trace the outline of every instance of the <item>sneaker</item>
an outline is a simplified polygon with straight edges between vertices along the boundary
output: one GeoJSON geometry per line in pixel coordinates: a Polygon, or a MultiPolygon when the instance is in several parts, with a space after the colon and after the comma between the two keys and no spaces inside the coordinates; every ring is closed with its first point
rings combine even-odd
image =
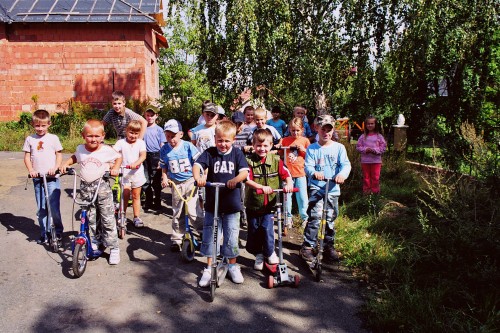
{"type": "Polygon", "coordinates": [[[97,241],[97,239],[93,237],[91,240],[91,246],[93,251],[97,251],[99,249],[100,243],[98,239],[97,241]]]}
{"type": "Polygon", "coordinates": [[[224,260],[220,261],[217,267],[218,286],[221,286],[225,280],[229,267],[229,265],[226,260],[227,259],[222,259],[224,260]]]}
{"type": "Polygon", "coordinates": [[[303,259],[309,262],[312,262],[315,258],[312,248],[302,247],[300,251],[300,254],[303,259]]]}
{"type": "Polygon", "coordinates": [[[142,220],[138,217],[134,217],[133,221],[134,225],[136,228],[140,228],[144,227],[144,224],[142,220]]]}
{"type": "Polygon", "coordinates": [[[203,270],[203,273],[198,283],[200,287],[208,287],[210,283],[211,279],[211,271],[210,267],[208,267],[203,270]]]}
{"type": "Polygon", "coordinates": [[[233,282],[237,284],[240,284],[244,282],[244,279],[241,273],[241,270],[239,265],[235,264],[231,264],[229,265],[229,269],[228,271],[233,282]]]}
{"type": "Polygon", "coordinates": [[[325,260],[329,260],[330,261],[335,262],[339,261],[339,256],[337,252],[333,247],[329,246],[328,246],[324,248],[323,254],[325,258],[325,260]]]}
{"type": "Polygon", "coordinates": [[[279,259],[275,252],[273,252],[268,258],[268,260],[267,258],[269,264],[277,264],[279,263],[279,259]]]}
{"type": "Polygon", "coordinates": [[[110,251],[109,260],[109,264],[112,265],[117,265],[120,261],[120,249],[118,248],[112,248],[110,251]]]}
{"type": "Polygon", "coordinates": [[[47,245],[48,243],[48,239],[44,236],[39,236],[41,237],[37,240],[37,244],[42,245],[47,245]]]}
{"type": "Polygon", "coordinates": [[[259,270],[259,271],[263,269],[264,259],[264,258],[263,254],[257,254],[255,259],[254,268],[255,270],[259,270]]]}

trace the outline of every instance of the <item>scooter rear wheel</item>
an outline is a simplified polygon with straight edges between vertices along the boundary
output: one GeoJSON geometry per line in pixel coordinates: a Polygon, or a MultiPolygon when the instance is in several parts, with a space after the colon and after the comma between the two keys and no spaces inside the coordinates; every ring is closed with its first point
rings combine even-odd
{"type": "Polygon", "coordinates": [[[274,277],[273,275],[269,275],[268,277],[268,281],[267,285],[269,289],[272,289],[274,286],[274,277]]]}
{"type": "Polygon", "coordinates": [[[126,232],[126,228],[124,227],[119,227],[119,237],[120,239],[124,239],[126,232]]]}
{"type": "Polygon", "coordinates": [[[76,278],[77,278],[81,277],[84,273],[86,268],[87,262],[87,254],[86,256],[87,248],[87,244],[76,244],[74,250],[73,249],[72,265],[73,273],[76,278]]]}
{"type": "Polygon", "coordinates": [[[194,260],[195,252],[194,247],[191,240],[187,239],[186,239],[182,241],[181,250],[181,257],[182,261],[188,263],[194,260]]]}
{"type": "Polygon", "coordinates": [[[295,275],[294,278],[294,283],[293,285],[296,289],[299,285],[300,281],[300,277],[297,275],[295,275]]]}

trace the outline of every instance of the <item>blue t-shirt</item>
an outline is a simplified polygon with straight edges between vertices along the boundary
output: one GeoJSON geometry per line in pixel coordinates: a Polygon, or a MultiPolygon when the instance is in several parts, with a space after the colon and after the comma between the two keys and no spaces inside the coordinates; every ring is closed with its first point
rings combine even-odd
{"type": "Polygon", "coordinates": [[[287,128],[287,124],[281,119],[277,119],[279,120],[275,121],[272,119],[271,119],[266,122],[266,125],[269,125],[273,127],[277,130],[282,138],[287,128]]]}
{"type": "Polygon", "coordinates": [[[197,149],[192,143],[183,140],[182,139],[177,147],[173,148],[168,143],[163,146],[160,151],[160,167],[167,169],[167,175],[170,179],[181,182],[185,181],[193,176],[192,169],[194,162],[200,154],[197,149]]]}
{"type": "MultiPolygon", "coordinates": [[[[312,131],[310,126],[307,122],[303,122],[303,125],[304,129],[302,135],[303,136],[307,138],[309,138],[314,135],[315,135],[315,132],[312,131]]],[[[286,137],[290,136],[290,131],[289,133],[288,127],[285,132],[284,137],[286,137]]]]}
{"type": "MultiPolygon", "coordinates": [[[[216,147],[210,147],[202,153],[195,163],[199,165],[203,171],[208,169],[207,182],[217,182],[226,183],[238,175],[241,171],[250,170],[244,155],[240,149],[231,148],[230,151],[223,155],[219,153],[216,147]]],[[[219,190],[219,213],[235,213],[241,211],[241,197],[240,188],[230,189],[221,187],[219,190]]],[[[205,210],[213,213],[215,205],[215,188],[211,187],[206,187],[206,191],[205,210]]]]}
{"type": "MultiPolygon", "coordinates": [[[[323,189],[327,182],[318,180],[313,177],[315,172],[322,172],[326,179],[331,179],[340,174],[345,178],[348,177],[351,169],[351,165],[346,152],[344,145],[333,141],[330,144],[322,146],[318,143],[314,143],[308,146],[305,159],[305,171],[308,178],[308,183],[311,189],[323,189]]],[[[330,182],[329,192],[340,196],[340,188],[338,184],[330,182]]]]}
{"type": "Polygon", "coordinates": [[[151,126],[147,126],[145,134],[143,139],[146,145],[146,148],[147,152],[159,152],[161,148],[163,142],[165,142],[165,136],[162,128],[155,124],[151,126]]]}

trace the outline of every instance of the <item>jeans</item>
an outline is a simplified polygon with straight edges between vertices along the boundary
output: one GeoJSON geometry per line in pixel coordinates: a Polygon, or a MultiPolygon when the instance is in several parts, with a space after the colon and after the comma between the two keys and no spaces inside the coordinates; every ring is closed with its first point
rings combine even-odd
{"type": "Polygon", "coordinates": [[[143,163],[144,169],[144,173],[146,178],[146,182],[142,187],[142,189],[145,194],[145,206],[161,206],[161,191],[162,193],[161,176],[162,170],[158,168],[160,156],[158,151],[158,153],[147,153],[146,159],[143,163]]]}
{"type": "MultiPolygon", "coordinates": [[[[308,203],[307,186],[307,180],[305,176],[303,177],[299,177],[293,178],[293,186],[299,189],[299,191],[295,193],[295,199],[296,197],[300,217],[302,221],[308,220],[307,207],[308,203]]],[[[287,193],[287,204],[286,211],[289,216],[291,216],[292,206],[292,193],[287,193]]]]}
{"type": "Polygon", "coordinates": [[[273,218],[274,214],[254,215],[248,214],[248,231],[246,247],[247,251],[252,254],[262,254],[266,257],[269,257],[274,251],[275,244],[274,235],[274,220],[273,218]]]}
{"type": "MultiPolygon", "coordinates": [[[[308,212],[309,219],[306,227],[304,231],[304,241],[302,246],[312,248],[316,246],[317,238],[321,220],[324,201],[324,191],[317,189],[312,189],[309,197],[308,212]]],[[[324,245],[332,247],[334,246],[334,235],[335,237],[334,223],[338,215],[338,196],[329,192],[327,201],[326,222],[324,245]]]]}
{"type": "MultiPolygon", "coordinates": [[[[228,214],[219,214],[217,248],[221,250],[222,255],[228,259],[235,258],[239,255],[239,247],[238,243],[240,226],[239,222],[240,220],[240,212],[228,214]],[[223,239],[222,246],[221,248],[220,245],[221,235],[223,239]]],[[[207,257],[211,257],[213,249],[213,232],[214,216],[213,212],[205,211],[205,216],[203,228],[202,244],[200,251],[201,255],[207,257]]],[[[219,250],[217,250],[217,254],[219,254],[219,250]]]]}
{"type": "MultiPolygon", "coordinates": [[[[46,237],[46,233],[50,232],[50,224],[48,220],[48,210],[47,210],[43,179],[41,178],[34,178],[33,181],[35,194],[37,205],[37,212],[38,222],[40,226],[40,232],[42,237],[46,237]]],[[[61,193],[60,186],[60,182],[58,178],[47,178],[47,184],[49,195],[49,200],[52,217],[56,230],[56,234],[62,235],[63,231],[63,227],[60,210],[60,197],[61,193]]]]}

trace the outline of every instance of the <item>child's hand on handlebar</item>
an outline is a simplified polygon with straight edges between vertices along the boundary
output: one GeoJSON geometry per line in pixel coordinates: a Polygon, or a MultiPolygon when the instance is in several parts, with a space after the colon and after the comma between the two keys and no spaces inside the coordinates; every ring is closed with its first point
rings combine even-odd
{"type": "Polygon", "coordinates": [[[325,179],[325,177],[323,173],[321,172],[315,172],[314,174],[314,178],[321,181],[325,179]]]}
{"type": "Polygon", "coordinates": [[[235,189],[237,185],[240,182],[235,181],[234,177],[233,179],[229,180],[226,184],[227,188],[231,189],[235,189]]]}
{"type": "Polygon", "coordinates": [[[293,192],[293,184],[291,184],[287,183],[284,188],[283,187],[285,193],[289,193],[293,192]]]}
{"type": "Polygon", "coordinates": [[[201,177],[197,179],[195,179],[196,183],[197,186],[200,187],[205,187],[206,183],[206,179],[205,177],[201,177]]]}
{"type": "Polygon", "coordinates": [[[261,189],[264,194],[272,194],[273,192],[273,188],[269,186],[263,186],[262,189],[261,189]]]}
{"type": "Polygon", "coordinates": [[[334,179],[337,184],[343,184],[345,180],[345,178],[343,176],[339,175],[337,175],[334,179]]]}
{"type": "Polygon", "coordinates": [[[59,168],[55,167],[50,169],[49,169],[47,173],[49,174],[47,175],[53,176],[57,173],[58,169],[59,168]]]}
{"type": "Polygon", "coordinates": [[[113,169],[110,170],[111,177],[112,176],[118,176],[120,174],[120,170],[118,169],[113,168],[113,169]]]}
{"type": "Polygon", "coordinates": [[[161,184],[163,188],[168,187],[170,187],[170,182],[166,175],[164,173],[162,176],[161,184]]]}
{"type": "Polygon", "coordinates": [[[37,171],[33,170],[29,172],[29,174],[31,178],[35,178],[39,176],[39,173],[37,171]]]}

